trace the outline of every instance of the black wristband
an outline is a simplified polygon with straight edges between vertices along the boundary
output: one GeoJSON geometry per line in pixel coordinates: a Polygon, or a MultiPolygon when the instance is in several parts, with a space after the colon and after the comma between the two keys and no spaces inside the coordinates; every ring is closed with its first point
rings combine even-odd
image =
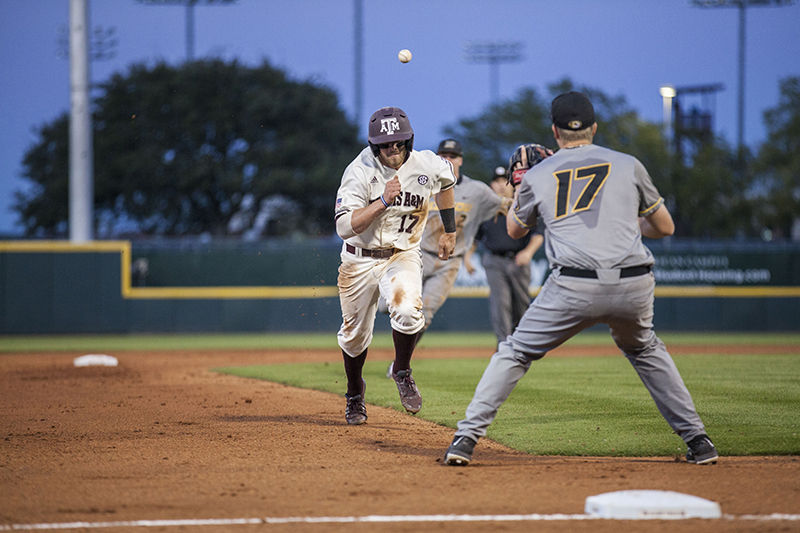
{"type": "Polygon", "coordinates": [[[456,226],[455,219],[454,208],[448,208],[446,209],[440,209],[440,216],[446,233],[456,233],[456,226]]]}

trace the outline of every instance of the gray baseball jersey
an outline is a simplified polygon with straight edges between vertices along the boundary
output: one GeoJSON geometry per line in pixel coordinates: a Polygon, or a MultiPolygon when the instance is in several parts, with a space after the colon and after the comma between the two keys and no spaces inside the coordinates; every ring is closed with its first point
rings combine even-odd
{"type": "Polygon", "coordinates": [[[498,195],[486,184],[462,174],[455,187],[456,243],[452,257],[444,261],[438,258],[438,241],[444,230],[438,208],[434,201],[431,204],[421,246],[424,252],[423,259],[423,312],[425,319],[425,328],[429,327],[435,314],[446,300],[454,284],[465,253],[472,245],[481,223],[495,215],[503,204],[503,198],[498,195]]]}
{"type": "Polygon", "coordinates": [[[654,213],[663,202],[645,169],[634,157],[590,144],[560,150],[525,173],[511,216],[524,227],[532,227],[539,215],[545,223],[546,253],[554,269],[510,336],[499,344],[484,373],[456,433],[477,440],[485,435],[499,408],[534,361],[583,330],[599,323],[607,324],[614,341],[630,362],[671,428],[686,442],[706,432],[687,389],[663,342],[656,336],[653,326],[654,276],[645,266],[653,263],[652,255],[642,243],[637,217],[654,213]]]}
{"type": "Polygon", "coordinates": [[[566,266],[583,269],[608,269],[653,264],[653,255],[642,243],[637,218],[652,213],[664,203],[644,166],[635,157],[591,144],[561,150],[538,164],[526,173],[520,186],[519,197],[513,208],[513,216],[523,227],[534,228],[538,216],[542,217],[545,227],[545,249],[551,267],[566,266]],[[602,210],[592,207],[603,203],[602,210]]]}
{"type": "MultiPolygon", "coordinates": [[[[501,207],[503,200],[485,183],[462,175],[455,188],[455,210],[457,231],[455,248],[452,257],[462,257],[472,245],[481,223],[495,215],[501,207]]],[[[437,205],[432,201],[428,213],[427,225],[423,234],[421,248],[425,251],[437,255],[439,239],[444,230],[437,205]]]]}

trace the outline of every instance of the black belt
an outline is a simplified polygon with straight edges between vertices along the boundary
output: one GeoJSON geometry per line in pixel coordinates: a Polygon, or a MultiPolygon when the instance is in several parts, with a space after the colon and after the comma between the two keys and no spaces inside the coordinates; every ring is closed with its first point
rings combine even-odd
{"type": "Polygon", "coordinates": [[[491,254],[497,256],[508,258],[515,258],[518,252],[516,251],[512,251],[508,250],[510,251],[490,251],[491,254]]]}
{"type": "MultiPolygon", "coordinates": [[[[559,270],[561,275],[573,277],[598,279],[596,270],[586,270],[569,267],[560,267],[559,270]]],[[[652,265],[639,265],[641,266],[628,267],[622,268],[620,272],[620,278],[624,278],[640,276],[649,273],[652,269],[652,265]]]]}
{"type": "MultiPolygon", "coordinates": [[[[373,250],[361,248],[360,251],[360,255],[364,257],[382,258],[386,258],[390,257],[395,254],[398,250],[395,248],[383,249],[379,249],[373,250]]],[[[359,249],[352,245],[346,243],[346,251],[354,255],[359,255],[357,252],[359,249]]]]}

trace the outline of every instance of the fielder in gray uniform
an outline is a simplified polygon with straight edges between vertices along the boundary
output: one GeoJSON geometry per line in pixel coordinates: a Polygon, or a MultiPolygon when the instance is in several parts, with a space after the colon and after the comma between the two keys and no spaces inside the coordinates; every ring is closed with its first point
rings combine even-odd
{"type": "Polygon", "coordinates": [[[363,424],[367,419],[364,397],[365,389],[362,370],[372,338],[379,295],[384,297],[388,305],[395,351],[394,377],[402,404],[409,413],[417,413],[423,402],[411,373],[410,362],[418,336],[425,323],[422,311],[422,261],[420,247],[431,197],[435,195],[444,229],[438,242],[437,254],[444,261],[452,254],[456,242],[453,186],[455,182],[452,164],[432,152],[413,150],[414,133],[407,115],[397,107],[385,107],[372,114],[368,128],[369,145],[345,169],[337,195],[335,210],[336,230],[343,241],[339,274],[337,281],[343,320],[337,336],[342,351],[347,382],[345,417],[348,424],[363,424]]]}
{"type": "Polygon", "coordinates": [[[591,144],[597,129],[593,106],[583,93],[571,92],[556,96],[551,105],[552,130],[560,150],[527,171],[515,193],[515,202],[507,218],[507,231],[512,238],[527,234],[540,215],[545,225],[545,248],[552,272],[511,336],[500,344],[484,372],[443,460],[449,465],[467,465],[471,461],[474,448],[517,383],[536,360],[586,328],[602,322],[608,325],[613,339],[635,369],[666,421],[688,446],[687,462],[699,464],[716,463],[718,456],[671,356],[653,329],[654,277],[651,271],[654,259],[641,237],[660,238],[674,233],[672,218],[645,168],[635,157],[591,144]]]}

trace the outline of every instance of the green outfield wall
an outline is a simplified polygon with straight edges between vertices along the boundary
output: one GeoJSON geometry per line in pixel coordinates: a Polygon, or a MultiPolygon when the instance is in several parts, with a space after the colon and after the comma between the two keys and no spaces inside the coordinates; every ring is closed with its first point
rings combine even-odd
{"type": "MultiPolygon", "coordinates": [[[[0,334],[58,334],[71,333],[331,331],[333,335],[340,323],[336,278],[341,242],[336,239],[312,241],[276,241],[253,243],[153,242],[99,241],[76,245],[63,241],[0,241],[0,334]]],[[[658,241],[649,245],[656,256],[656,328],[665,331],[800,331],[800,245],[790,244],[686,243],[658,241]]],[[[461,276],[449,299],[437,314],[431,329],[442,331],[490,331],[486,285],[480,279],[461,276]]],[[[546,262],[540,251],[535,258],[531,293],[534,297],[546,272],[546,262]]],[[[376,330],[389,330],[388,318],[377,316],[376,330]]]]}

